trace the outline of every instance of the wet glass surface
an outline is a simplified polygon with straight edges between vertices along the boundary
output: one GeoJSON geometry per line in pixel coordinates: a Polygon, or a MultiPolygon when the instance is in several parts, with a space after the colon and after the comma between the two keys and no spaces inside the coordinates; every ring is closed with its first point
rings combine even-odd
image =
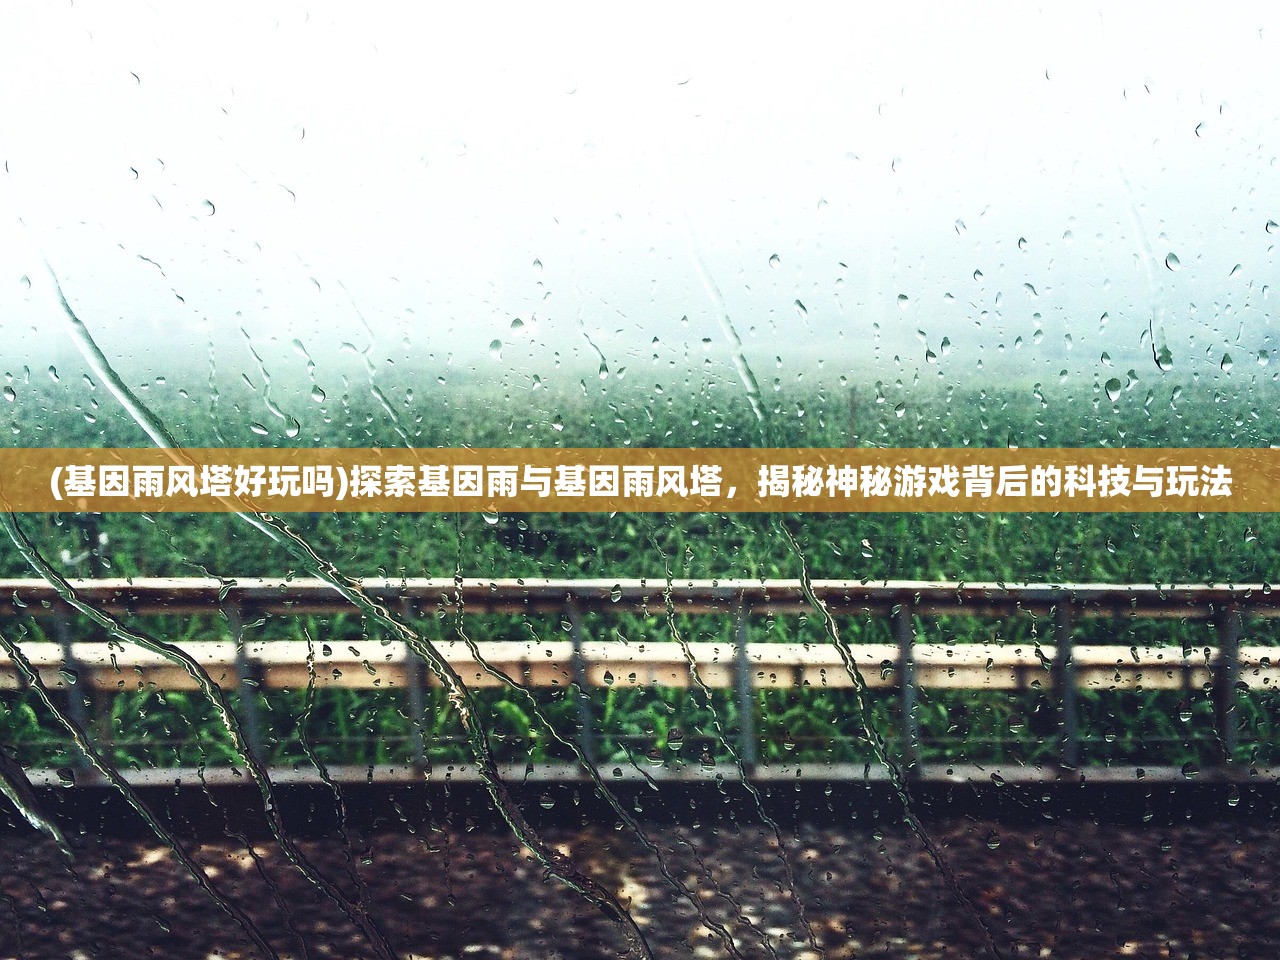
{"type": "MultiPolygon", "coordinates": [[[[1272,956],[1276,719],[1269,601],[1280,541],[1274,514],[979,513],[847,514],[245,513],[1,513],[0,790],[5,794],[0,956],[345,957],[923,957],[1272,956]]],[[[0,37],[0,319],[3,443],[9,447],[1003,448],[1272,447],[1279,435],[1274,332],[1280,205],[1273,18],[1267,10],[714,10],[433,12],[237,7],[200,11],[29,6],[8,10],[0,37]]]]}

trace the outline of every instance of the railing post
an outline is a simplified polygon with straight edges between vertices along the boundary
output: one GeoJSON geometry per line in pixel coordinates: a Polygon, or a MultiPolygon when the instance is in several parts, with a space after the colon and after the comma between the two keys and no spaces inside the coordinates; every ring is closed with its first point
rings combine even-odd
{"type": "MultiPolygon", "coordinates": [[[[406,641],[405,664],[406,680],[409,704],[410,738],[412,753],[411,762],[416,771],[426,770],[425,716],[425,663],[406,641]]],[[[406,599],[401,602],[402,620],[408,625],[413,617],[415,607],[411,600],[406,599]]]]}
{"type": "Polygon", "coordinates": [[[1078,708],[1078,693],[1073,654],[1074,611],[1071,600],[1065,595],[1059,598],[1054,608],[1054,632],[1055,654],[1052,669],[1054,683],[1061,707],[1061,735],[1059,763],[1063,770],[1077,770],[1080,762],[1078,708]]]}
{"type": "Polygon", "coordinates": [[[913,608],[910,602],[904,599],[895,610],[893,619],[898,647],[898,668],[901,711],[901,736],[902,740],[901,757],[904,775],[914,776],[919,773],[919,742],[918,697],[914,657],[915,634],[913,608]]]}
{"type": "Polygon", "coordinates": [[[1220,613],[1215,621],[1218,635],[1219,654],[1213,669],[1213,688],[1216,728],[1220,752],[1219,761],[1223,764],[1230,764],[1234,758],[1238,739],[1237,687],[1240,673],[1239,644],[1242,631],[1242,615],[1237,607],[1231,606],[1220,613]]]}
{"type": "MultiPolygon", "coordinates": [[[[63,674],[66,687],[66,697],[69,716],[86,735],[92,737],[90,726],[90,695],[86,693],[90,682],[87,674],[82,672],[74,655],[68,611],[60,609],[54,623],[55,634],[61,649],[64,668],[63,674]]],[[[74,764],[82,768],[90,766],[89,758],[78,751],[74,764]]]]}
{"type": "Polygon", "coordinates": [[[224,612],[235,643],[235,668],[237,679],[244,733],[248,749],[254,759],[265,762],[263,731],[258,699],[258,679],[245,650],[243,616],[238,603],[232,603],[224,612]]]}
{"type": "Polygon", "coordinates": [[[735,683],[739,721],[738,752],[740,763],[747,772],[753,771],[758,760],[755,727],[755,704],[754,677],[749,658],[748,641],[748,608],[744,599],[739,599],[734,610],[735,666],[735,683]]]}
{"type": "Polygon", "coordinates": [[[587,680],[586,660],[583,650],[583,635],[580,608],[575,598],[570,597],[565,606],[571,628],[573,681],[577,691],[577,701],[579,724],[579,747],[586,761],[592,765],[596,764],[596,750],[592,707],[587,680]]]}

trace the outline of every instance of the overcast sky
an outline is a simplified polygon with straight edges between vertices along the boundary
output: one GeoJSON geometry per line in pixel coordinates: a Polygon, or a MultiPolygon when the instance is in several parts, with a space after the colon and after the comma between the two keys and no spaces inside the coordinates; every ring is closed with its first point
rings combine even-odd
{"type": "Polygon", "coordinates": [[[732,376],[729,318],[763,377],[805,371],[924,370],[931,350],[948,380],[978,383],[1011,357],[1032,376],[1114,374],[1103,359],[1157,378],[1148,327],[1186,370],[1217,371],[1224,351],[1256,374],[1258,351],[1272,350],[1280,211],[1280,39],[1271,5],[1113,5],[1044,11],[1012,5],[639,5],[624,15],[597,4],[497,8],[233,3],[169,5],[28,3],[6,5],[0,35],[0,313],[4,372],[43,368],[71,352],[43,260],[110,356],[151,377],[213,345],[223,369],[254,371],[245,333],[269,367],[299,367],[295,337],[321,365],[345,344],[412,368],[549,373],[554,358],[631,368],[711,362],[732,376]]]}

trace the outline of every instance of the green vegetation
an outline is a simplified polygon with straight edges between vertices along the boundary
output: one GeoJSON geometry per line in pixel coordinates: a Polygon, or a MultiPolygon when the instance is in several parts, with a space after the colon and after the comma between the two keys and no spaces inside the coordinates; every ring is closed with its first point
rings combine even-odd
{"type": "MultiPolygon", "coordinates": [[[[1129,385],[1114,403],[1097,383],[1078,391],[1065,384],[984,392],[920,383],[850,387],[836,383],[772,390],[772,416],[758,424],[735,381],[708,376],[669,389],[584,380],[567,388],[509,384],[418,387],[344,376],[344,389],[313,396],[311,381],[275,386],[269,402],[248,380],[210,390],[151,384],[142,396],[183,441],[194,446],[319,445],[632,446],[1262,446],[1280,435],[1280,396],[1274,381],[1244,378],[1129,385]]],[[[845,515],[839,516],[569,515],[486,518],[480,515],[335,514],[289,516],[287,522],[347,576],[580,577],[797,577],[800,561],[779,525],[792,531],[814,578],[1142,582],[1269,582],[1280,568],[1280,520],[1271,515],[845,515]]],[[[224,515],[150,516],[119,514],[101,517],[108,575],[278,576],[297,571],[289,558],[236,518],[224,515]]],[[[726,761],[739,721],[727,692],[608,689],[592,692],[604,764],[726,761]]],[[[305,763],[304,736],[328,763],[402,762],[412,755],[413,730],[404,696],[394,692],[316,691],[293,691],[263,698],[272,760],[305,763]]],[[[921,696],[924,760],[1043,762],[1055,755],[1056,715],[1050,699],[1034,691],[1024,695],[961,693],[921,696]]],[[[1179,763],[1208,757],[1212,727],[1208,691],[1181,696],[1159,693],[1089,694],[1082,705],[1086,762],[1179,763]]],[[[874,695],[863,719],[847,692],[761,692],[756,699],[761,760],[870,761],[863,720],[873,723],[894,748],[899,725],[892,696],[874,695]]],[[[124,765],[226,763],[234,753],[198,695],[155,692],[113,696],[98,705],[98,730],[124,765]]],[[[41,384],[29,376],[14,390],[8,443],[33,446],[139,446],[147,439],[98,384],[41,384]]],[[[480,693],[495,751],[505,760],[568,758],[518,693],[480,693]]],[[[30,696],[17,693],[0,704],[0,737],[17,746],[25,762],[68,763],[73,759],[59,729],[30,696]]],[[[1210,628],[1188,622],[1087,622],[1079,626],[1080,643],[1204,645],[1210,628]]],[[[984,621],[932,617],[917,623],[921,637],[934,642],[1026,642],[1042,626],[1028,620],[984,621]]],[[[268,618],[250,626],[250,636],[301,638],[303,626],[319,643],[382,635],[355,614],[328,618],[268,618]]],[[[1240,760],[1272,763],[1280,705],[1270,695],[1244,697],[1240,760]]],[[[422,730],[430,758],[443,763],[467,758],[458,723],[440,694],[430,692],[422,730]]],[[[83,524],[70,515],[22,517],[22,526],[50,559],[84,552],[83,524]]],[[[477,616],[465,622],[472,639],[557,635],[560,622],[477,616]]],[[[589,635],[668,639],[666,618],[625,615],[587,623],[589,635]]],[[[754,622],[752,640],[827,642],[814,616],[754,622]]],[[[171,639],[225,634],[217,616],[150,619],[141,625],[171,639]]],[[[576,706],[561,693],[537,692],[538,709],[566,737],[576,730],[576,706]]],[[[676,617],[684,638],[730,640],[726,618],[676,617]]],[[[888,624],[876,621],[841,624],[851,643],[889,642],[888,624]]],[[[15,639],[43,637],[38,622],[13,614],[0,624],[15,639]]],[[[447,618],[414,625],[434,640],[456,637],[457,623],[447,618]]],[[[0,576],[31,576],[13,549],[0,549],[0,576]]],[[[1246,642],[1276,642],[1267,624],[1252,624],[1246,642]]],[[[88,575],[84,562],[67,573],[88,575]]]]}

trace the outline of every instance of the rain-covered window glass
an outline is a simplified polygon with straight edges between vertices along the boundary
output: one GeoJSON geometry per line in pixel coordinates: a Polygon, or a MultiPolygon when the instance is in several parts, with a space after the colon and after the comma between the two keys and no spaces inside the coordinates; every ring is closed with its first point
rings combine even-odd
{"type": "Polygon", "coordinates": [[[1280,423],[1274,286],[1280,278],[1280,24],[1267,6],[644,8],[14,4],[0,14],[0,793],[0,957],[761,957],[1274,957],[1278,633],[1280,540],[1270,495],[1280,423]]]}

